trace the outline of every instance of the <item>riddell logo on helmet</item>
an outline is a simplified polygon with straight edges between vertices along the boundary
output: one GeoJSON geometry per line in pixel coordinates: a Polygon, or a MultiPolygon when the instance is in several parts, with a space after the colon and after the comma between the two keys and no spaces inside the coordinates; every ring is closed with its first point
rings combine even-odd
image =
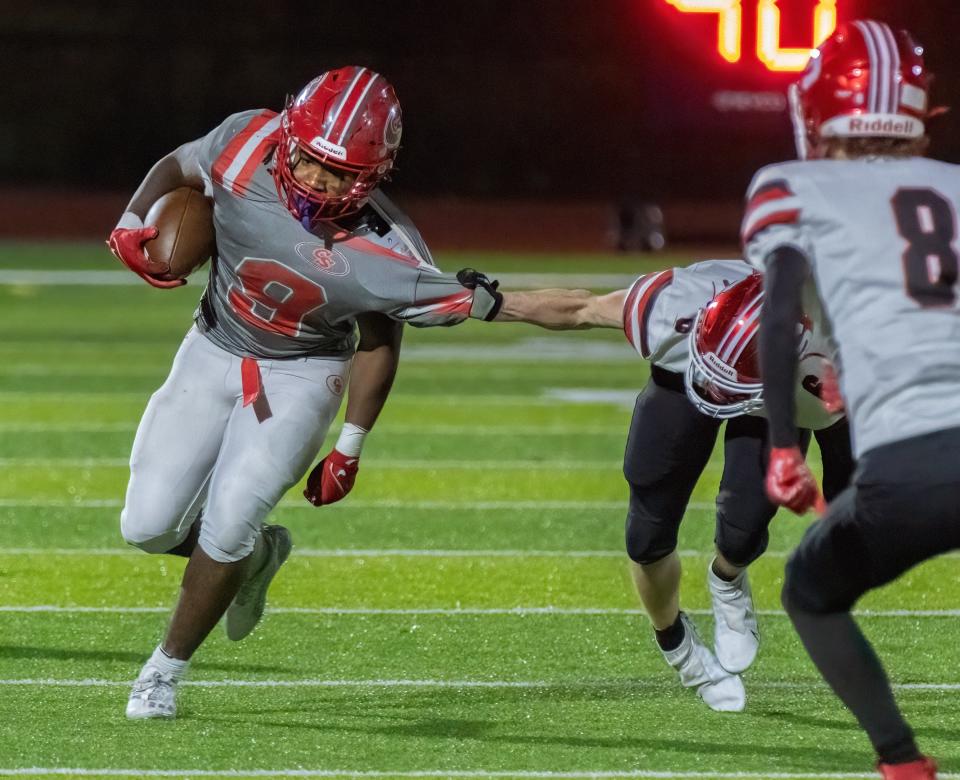
{"type": "Polygon", "coordinates": [[[736,381],[738,377],[737,371],[725,363],[711,351],[703,355],[704,362],[717,372],[731,380],[736,381]]]}
{"type": "Polygon", "coordinates": [[[920,134],[920,122],[909,118],[897,119],[887,118],[864,119],[857,117],[850,117],[847,128],[849,133],[860,135],[874,135],[908,137],[912,137],[920,134]]]}
{"type": "Polygon", "coordinates": [[[341,160],[347,160],[347,151],[344,147],[334,144],[320,136],[316,136],[310,142],[310,146],[318,151],[341,160]]]}

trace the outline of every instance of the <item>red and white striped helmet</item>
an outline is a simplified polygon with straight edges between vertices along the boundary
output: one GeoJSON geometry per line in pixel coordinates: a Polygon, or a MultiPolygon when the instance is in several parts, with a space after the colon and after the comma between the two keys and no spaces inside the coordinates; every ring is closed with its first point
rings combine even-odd
{"type": "Polygon", "coordinates": [[[401,109],[393,88],[383,76],[364,67],[348,66],[325,72],[307,84],[295,98],[289,101],[282,114],[279,141],[273,173],[281,197],[292,214],[308,228],[315,223],[349,215],[362,208],[370,194],[391,169],[400,143],[402,128],[401,109]],[[351,189],[343,195],[332,196],[301,184],[293,176],[292,169],[300,155],[305,155],[328,167],[357,177],[351,189]]]}
{"type": "Polygon", "coordinates": [[[931,77],[924,65],[923,48],[917,44],[906,30],[894,32],[886,23],[865,19],[842,24],[812,55],[799,80],[790,87],[789,95],[798,153],[802,160],[815,155],[821,139],[832,137],[918,138],[925,133],[924,121],[928,116],[929,88],[931,77]]]}
{"type": "Polygon", "coordinates": [[[762,382],[759,369],[758,334],[760,314],[764,295],[762,274],[756,272],[718,293],[697,315],[689,336],[689,357],[685,385],[688,397],[698,410],[710,416],[725,419],[762,409],[762,382]]]}

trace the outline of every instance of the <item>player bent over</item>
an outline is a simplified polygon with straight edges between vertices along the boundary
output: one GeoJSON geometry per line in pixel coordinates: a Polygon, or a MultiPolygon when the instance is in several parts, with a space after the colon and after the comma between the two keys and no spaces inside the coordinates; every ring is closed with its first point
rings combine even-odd
{"type": "Polygon", "coordinates": [[[878,768],[887,780],[923,780],[936,777],[935,763],[920,754],[911,730],[897,707],[883,667],[849,611],[865,592],[892,581],[921,561],[960,546],[960,312],[957,285],[957,214],[960,209],[960,168],[924,158],[929,80],[921,49],[905,30],[894,33],[886,24],[865,19],[841,26],[817,51],[791,93],[801,160],[762,168],[751,185],[743,228],[749,261],[767,269],[768,297],[762,318],[762,364],[773,448],[766,483],[772,499],[800,512],[810,504],[815,487],[797,445],[791,412],[795,366],[782,355],[794,345],[793,318],[806,294],[820,297],[839,350],[840,386],[849,412],[858,465],[852,484],[833,501],[820,521],[812,526],[788,562],[782,597],[785,607],[815,665],[867,733],[880,761],[878,768]]]}
{"type": "MultiPolygon", "coordinates": [[[[758,651],[759,633],[746,568],[765,551],[768,539],[767,527],[777,508],[764,495],[763,478],[767,447],[766,420],[754,415],[762,410],[762,394],[756,360],[757,321],[763,297],[761,277],[740,260],[713,260],[642,276],[628,289],[597,297],[585,291],[551,290],[526,293],[506,292],[497,321],[525,321],[552,329],[603,327],[621,329],[641,357],[651,363],[651,378],[638,397],[631,422],[623,469],[631,491],[626,526],[626,545],[636,586],[656,633],[656,639],[667,662],[677,670],[683,685],[696,688],[702,699],[714,710],[739,711],[745,706],[745,691],[739,675],[751,665],[758,651]],[[706,571],[715,615],[715,654],[701,641],[692,622],[679,608],[681,563],[676,551],[678,530],[695,484],[706,466],[724,418],[724,469],[716,504],[716,556],[706,571]]],[[[846,424],[825,412],[816,392],[823,367],[824,345],[812,323],[807,320],[805,344],[799,355],[805,378],[796,392],[804,399],[802,425],[816,429],[824,459],[827,492],[831,496],[844,487],[852,468],[846,424]]],[[[792,349],[788,357],[796,362],[798,352],[792,349]]]]}
{"type": "Polygon", "coordinates": [[[147,552],[188,556],[178,603],[164,639],[141,670],[126,708],[129,718],[174,717],[175,690],[194,652],[224,613],[227,636],[236,641],[248,635],[262,615],[268,585],[291,551],[290,533],[282,526],[263,526],[267,514],[311,465],[347,388],[346,422],[336,446],[311,473],[305,495],[318,506],[340,500],[353,486],[363,441],[385,403],[397,366],[403,321],[422,326],[455,324],[469,317],[493,317],[499,301],[493,288],[467,289],[452,276],[439,272],[413,224],[376,188],[392,168],[401,137],[401,112],[393,88],[381,75],[360,66],[326,72],[309,83],[281,113],[257,109],[232,115],[202,139],[185,144],[159,161],[140,185],[108,243],[120,260],[154,286],[173,287],[185,282],[159,273],[142,248],[158,231],[141,223],[150,206],[164,193],[186,184],[212,198],[217,251],[194,325],[182,343],[165,384],[151,397],[138,429],[130,460],[131,473],[121,520],[124,539],[147,552]]]}

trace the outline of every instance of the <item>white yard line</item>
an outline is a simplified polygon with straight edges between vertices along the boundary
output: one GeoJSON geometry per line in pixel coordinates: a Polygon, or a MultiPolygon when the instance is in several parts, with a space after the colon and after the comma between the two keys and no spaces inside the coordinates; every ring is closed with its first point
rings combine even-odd
{"type": "MultiPolygon", "coordinates": [[[[363,462],[367,468],[377,468],[411,470],[419,469],[430,470],[463,469],[494,470],[529,470],[550,469],[568,471],[616,471],[622,468],[622,460],[599,461],[579,460],[538,460],[534,459],[508,460],[432,459],[408,459],[370,458],[363,462]]],[[[0,459],[0,467],[47,468],[105,468],[128,467],[129,457],[108,458],[104,457],[70,458],[10,457],[0,459]]]]}
{"type": "MultiPolygon", "coordinates": [[[[360,510],[383,509],[438,510],[462,511],[467,510],[491,511],[526,510],[600,510],[619,509],[626,510],[627,500],[553,500],[485,501],[403,500],[382,499],[362,500],[350,498],[347,503],[325,508],[324,512],[338,512],[351,509],[360,510]]],[[[34,507],[49,508],[118,508],[123,506],[123,500],[118,498],[101,499],[37,498],[0,498],[0,508],[34,507]]],[[[293,497],[280,501],[279,508],[297,508],[317,512],[304,499],[293,497]]],[[[713,502],[690,502],[687,509],[714,509],[713,502]]]]}
{"type": "MultiPolygon", "coordinates": [[[[325,508],[324,512],[338,512],[351,509],[360,510],[383,509],[438,510],[462,511],[471,509],[481,511],[520,510],[592,510],[627,509],[627,500],[573,500],[463,501],[385,499],[363,500],[351,498],[347,503],[325,508]]],[[[0,498],[0,507],[83,508],[115,508],[124,506],[121,499],[0,498]]],[[[302,498],[288,498],[280,502],[279,508],[296,508],[315,512],[302,498]]],[[[698,510],[712,510],[715,506],[713,502],[690,502],[687,509],[698,510]]]]}
{"type": "MultiPolygon", "coordinates": [[[[471,366],[474,371],[483,371],[478,364],[487,361],[499,363],[547,364],[556,363],[561,370],[573,361],[579,364],[590,363],[630,365],[638,363],[638,358],[622,335],[605,340],[559,336],[543,338],[530,338],[502,344],[481,343],[468,345],[413,344],[402,347],[402,360],[407,370],[416,370],[417,363],[423,363],[422,371],[431,370],[434,363],[457,363],[458,367],[471,366]]],[[[0,376],[13,377],[56,377],[83,376],[164,377],[169,369],[167,365],[149,366],[139,365],[135,366],[93,361],[87,364],[37,363],[16,363],[0,366],[0,376]]]]}
{"type": "MultiPolygon", "coordinates": [[[[563,399],[550,396],[548,390],[544,390],[545,395],[501,394],[417,394],[398,392],[390,395],[390,406],[426,406],[433,408],[440,406],[452,406],[468,408],[479,406],[511,407],[524,406],[543,406],[561,409],[565,406],[563,399]]],[[[141,392],[109,391],[97,392],[82,392],[0,391],[0,401],[12,402],[19,401],[39,403],[73,404],[79,409],[84,403],[134,401],[145,404],[151,393],[147,391],[141,392]]],[[[614,400],[609,401],[597,400],[597,404],[621,404],[628,392],[635,398],[638,390],[610,391],[617,394],[614,400]]],[[[577,389],[570,387],[569,392],[577,389]]]]}
{"type": "MultiPolygon", "coordinates": [[[[124,777],[272,777],[365,778],[522,778],[526,780],[584,780],[608,778],[645,778],[663,780],[876,780],[876,772],[851,773],[833,772],[829,773],[743,772],[644,770],[533,771],[529,770],[452,770],[448,769],[391,771],[387,770],[311,769],[228,769],[224,770],[188,769],[132,769],[58,768],[0,768],[0,776],[101,776],[124,777]]],[[[939,771],[937,776],[946,780],[956,780],[960,774],[939,771]]]]}
{"type": "MultiPolygon", "coordinates": [[[[546,424],[541,426],[531,425],[451,425],[423,423],[419,424],[395,424],[387,422],[376,425],[379,434],[401,434],[414,433],[420,436],[432,434],[453,435],[465,435],[502,438],[506,437],[588,435],[613,435],[625,437],[627,433],[626,425],[559,425],[546,424]]],[[[97,433],[134,432],[137,427],[137,421],[106,423],[74,422],[46,423],[45,422],[0,422],[0,433],[97,433]]],[[[338,433],[340,425],[331,427],[329,434],[338,433]]]]}
{"type": "MultiPolygon", "coordinates": [[[[594,460],[526,459],[504,460],[443,459],[404,459],[371,457],[364,460],[364,464],[368,469],[373,468],[404,470],[445,470],[462,469],[523,471],[549,469],[560,471],[602,471],[619,472],[623,467],[623,459],[609,460],[594,460]]],[[[109,468],[128,467],[129,457],[0,457],[0,468],[109,468]]],[[[723,463],[709,463],[704,469],[704,473],[717,473],[722,471],[723,463]]]]}
{"type": "MultiPolygon", "coordinates": [[[[270,607],[268,613],[275,615],[357,616],[406,616],[473,617],[508,616],[517,617],[550,616],[561,617],[582,616],[593,617],[645,616],[646,612],[638,608],[611,608],[533,606],[527,607],[493,608],[405,608],[341,607],[270,607]]],[[[69,606],[47,605],[0,605],[0,613],[25,614],[156,614],[171,612],[171,606],[69,606]]],[[[893,609],[889,610],[868,610],[856,610],[853,615],[863,618],[960,618],[960,609],[926,610],[893,609]]],[[[787,614],[782,610],[762,610],[756,610],[760,616],[782,618],[787,614]]],[[[685,609],[685,613],[697,616],[708,616],[713,614],[711,609],[685,609]]]]}
{"type": "MultiPolygon", "coordinates": [[[[180,682],[181,686],[201,688],[363,688],[462,689],[609,689],[662,689],[671,686],[668,680],[613,679],[589,681],[567,680],[451,680],[437,679],[327,679],[302,678],[250,680],[234,679],[188,680],[180,682]]],[[[126,687],[132,684],[130,680],[35,678],[0,678],[0,687],[83,687],[87,688],[126,687]]],[[[751,681],[750,687],[760,689],[793,690],[827,689],[825,683],[812,680],[801,682],[767,681],[751,681]]],[[[960,682],[938,683],[892,683],[893,689],[905,691],[960,691],[960,682]]]]}

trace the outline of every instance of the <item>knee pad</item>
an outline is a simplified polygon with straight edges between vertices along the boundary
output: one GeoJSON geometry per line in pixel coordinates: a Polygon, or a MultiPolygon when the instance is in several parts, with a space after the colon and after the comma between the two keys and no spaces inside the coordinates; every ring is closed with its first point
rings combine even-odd
{"type": "Polygon", "coordinates": [[[717,500],[717,517],[715,543],[721,554],[731,563],[740,567],[745,567],[761,556],[766,549],[769,541],[768,526],[777,509],[763,497],[722,490],[717,500]]]}
{"type": "Polygon", "coordinates": [[[165,553],[180,544],[189,532],[189,525],[181,530],[176,524],[171,526],[170,517],[156,513],[143,512],[124,507],[120,518],[121,536],[129,544],[151,554],[165,553]]]}
{"type": "Polygon", "coordinates": [[[718,524],[715,543],[718,550],[728,562],[738,567],[746,567],[755,561],[766,551],[769,540],[769,533],[765,527],[760,531],[748,531],[726,524],[718,524]]]}
{"type": "Polygon", "coordinates": [[[639,502],[632,498],[627,517],[625,533],[627,553],[631,560],[639,564],[651,564],[667,556],[676,548],[679,523],[679,519],[674,519],[658,517],[639,502]]]}

